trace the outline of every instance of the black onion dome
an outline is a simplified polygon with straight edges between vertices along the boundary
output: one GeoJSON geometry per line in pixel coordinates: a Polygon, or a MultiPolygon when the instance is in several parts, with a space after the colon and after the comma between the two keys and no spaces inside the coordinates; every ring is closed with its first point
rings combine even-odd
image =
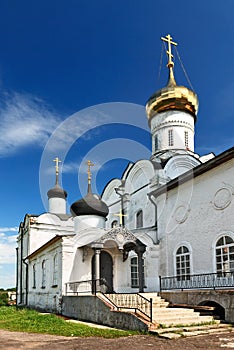
{"type": "Polygon", "coordinates": [[[67,197],[67,192],[63,189],[56,183],[57,184],[53,187],[55,188],[50,189],[47,193],[48,199],[53,198],[61,198],[66,199],[67,197]]]}
{"type": "Polygon", "coordinates": [[[87,195],[83,198],[77,201],[72,204],[70,209],[72,216],[91,215],[96,215],[100,216],[105,217],[108,215],[109,211],[108,206],[100,199],[95,195],[88,191],[87,195]]]}

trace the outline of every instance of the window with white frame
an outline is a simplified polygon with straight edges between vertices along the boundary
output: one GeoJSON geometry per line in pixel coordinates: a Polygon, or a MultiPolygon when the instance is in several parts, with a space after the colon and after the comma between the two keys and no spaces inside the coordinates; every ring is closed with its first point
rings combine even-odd
{"type": "MultiPolygon", "coordinates": [[[[134,288],[138,288],[139,286],[139,280],[138,263],[138,257],[136,256],[131,258],[131,287],[134,288]]],[[[143,261],[143,284],[145,284],[145,273],[144,268],[145,270],[144,263],[144,259],[143,261]]]]}
{"type": "Polygon", "coordinates": [[[42,288],[45,288],[46,284],[46,262],[44,259],[42,262],[42,288]]]}
{"type": "Polygon", "coordinates": [[[216,246],[216,266],[217,274],[221,276],[225,276],[226,274],[233,273],[234,271],[234,240],[229,236],[223,236],[217,241],[216,246]]]}
{"type": "Polygon", "coordinates": [[[53,258],[53,286],[57,286],[58,284],[58,254],[55,254],[53,258]]]}
{"type": "Polygon", "coordinates": [[[32,287],[35,288],[36,288],[36,264],[33,264],[33,283],[32,287]]]}
{"type": "Polygon", "coordinates": [[[188,131],[184,131],[184,138],[185,146],[187,149],[189,145],[188,140],[188,131]]]}
{"type": "Polygon", "coordinates": [[[142,228],[143,226],[143,211],[141,210],[139,210],[136,215],[136,228],[142,228]]]}
{"type": "Polygon", "coordinates": [[[168,132],[168,146],[173,146],[174,144],[173,129],[169,129],[168,132]]]}
{"type": "Polygon", "coordinates": [[[177,279],[180,280],[187,280],[191,278],[189,277],[191,272],[190,267],[190,254],[189,250],[186,246],[182,246],[178,248],[176,252],[176,271],[177,279]]]}

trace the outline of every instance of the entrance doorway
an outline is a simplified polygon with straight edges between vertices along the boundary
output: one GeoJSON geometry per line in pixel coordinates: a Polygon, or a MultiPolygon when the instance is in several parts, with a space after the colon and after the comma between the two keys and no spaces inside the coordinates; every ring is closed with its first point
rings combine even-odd
{"type": "MultiPolygon", "coordinates": [[[[102,279],[104,280],[106,285],[105,290],[106,293],[112,293],[113,291],[113,260],[111,256],[108,252],[104,251],[101,251],[100,256],[100,279],[102,279]]],[[[96,279],[95,272],[95,254],[92,259],[92,278],[93,280],[96,279]]]]}

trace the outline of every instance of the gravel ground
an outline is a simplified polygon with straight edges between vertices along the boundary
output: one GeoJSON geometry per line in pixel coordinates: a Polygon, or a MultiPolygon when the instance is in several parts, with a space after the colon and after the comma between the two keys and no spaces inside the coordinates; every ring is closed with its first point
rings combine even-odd
{"type": "Polygon", "coordinates": [[[230,332],[219,334],[197,336],[186,338],[182,338],[171,340],[162,339],[155,336],[145,335],[141,335],[110,339],[93,337],[87,338],[77,338],[79,337],[70,338],[58,336],[39,334],[15,332],[0,330],[0,349],[5,350],[22,349],[27,350],[31,349],[58,350],[91,350],[89,349],[101,350],[105,349],[112,350],[146,350],[150,349],[165,350],[187,350],[200,349],[213,350],[230,348],[234,348],[234,333],[230,332]]]}

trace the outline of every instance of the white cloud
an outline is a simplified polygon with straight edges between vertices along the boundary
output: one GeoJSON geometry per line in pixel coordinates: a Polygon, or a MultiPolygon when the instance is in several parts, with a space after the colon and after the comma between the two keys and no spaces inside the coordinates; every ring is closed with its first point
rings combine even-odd
{"type": "Polygon", "coordinates": [[[17,232],[18,231],[18,227],[0,227],[0,232],[17,232]]]}
{"type": "Polygon", "coordinates": [[[69,163],[63,164],[62,169],[62,173],[78,173],[79,163],[77,162],[71,162],[69,163]]]}
{"type": "Polygon", "coordinates": [[[5,233],[1,233],[0,238],[0,264],[8,264],[15,263],[15,258],[16,254],[15,250],[16,246],[16,242],[17,236],[15,235],[9,235],[5,233]]]}
{"type": "Polygon", "coordinates": [[[15,285],[15,275],[16,257],[17,235],[14,233],[18,231],[18,227],[0,227],[0,266],[1,274],[0,283],[0,287],[7,288],[14,287],[15,285]]]}
{"type": "MultiPolygon", "coordinates": [[[[15,267],[9,265],[7,271],[3,273],[1,273],[1,276],[0,287],[5,289],[15,287],[16,283],[15,272],[15,267]]],[[[5,266],[0,266],[0,269],[5,271],[5,266]]]]}
{"type": "MultiPolygon", "coordinates": [[[[80,161],[74,162],[70,162],[62,165],[62,173],[78,173],[83,174],[87,173],[87,159],[85,158],[80,165],[80,161]]],[[[95,165],[91,168],[91,172],[94,173],[101,167],[101,164],[96,160],[92,159],[92,163],[95,165]]]]}
{"type": "Polygon", "coordinates": [[[69,150],[75,141],[80,137],[88,140],[96,135],[97,135],[98,131],[92,129],[99,125],[99,116],[91,116],[87,113],[84,118],[83,115],[84,111],[72,115],[66,119],[56,128],[51,136],[47,145],[46,144],[47,149],[51,152],[65,151],[69,150]],[[88,131],[90,132],[91,129],[92,132],[88,134],[84,134],[88,131]]]}
{"type": "MultiPolygon", "coordinates": [[[[61,173],[76,174],[80,173],[83,174],[87,173],[87,160],[85,157],[85,161],[84,159],[80,165],[80,161],[74,162],[76,161],[72,162],[63,163],[63,164],[61,167],[61,173]]],[[[93,161],[94,165],[91,170],[93,174],[94,173],[101,167],[101,164],[96,160],[95,162],[92,158],[92,163],[93,161]]],[[[54,171],[54,167],[48,167],[46,171],[47,174],[54,174],[55,170],[54,171]]],[[[1,227],[0,230],[1,232],[1,227]]]]}
{"type": "Polygon", "coordinates": [[[43,147],[51,134],[61,121],[61,119],[55,113],[50,110],[43,100],[41,100],[31,95],[25,94],[14,93],[10,94],[5,94],[5,98],[1,107],[0,114],[0,127],[1,131],[0,142],[0,156],[5,156],[6,154],[13,153],[19,148],[32,144],[43,147]]]}

